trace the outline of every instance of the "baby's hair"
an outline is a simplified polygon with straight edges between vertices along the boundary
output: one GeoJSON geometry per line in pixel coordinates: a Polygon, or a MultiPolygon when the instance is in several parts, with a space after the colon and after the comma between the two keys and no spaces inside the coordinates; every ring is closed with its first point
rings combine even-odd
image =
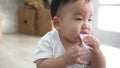
{"type": "MultiPolygon", "coordinates": [[[[79,1],[77,0],[52,0],[50,7],[51,15],[52,19],[55,17],[53,16],[57,16],[58,12],[58,10],[61,8],[59,7],[64,7],[65,5],[69,3],[79,1]]],[[[85,0],[85,3],[87,3],[92,0],[85,0]]]]}

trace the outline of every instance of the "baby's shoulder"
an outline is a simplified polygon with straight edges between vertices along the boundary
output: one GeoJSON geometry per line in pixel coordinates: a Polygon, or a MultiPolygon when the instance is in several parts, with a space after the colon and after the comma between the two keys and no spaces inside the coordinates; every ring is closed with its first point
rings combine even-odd
{"type": "MultiPolygon", "coordinates": [[[[55,34],[57,34],[56,30],[51,30],[53,31],[50,31],[47,33],[42,37],[41,38],[38,42],[38,46],[42,46],[53,47],[56,43],[58,38],[56,37],[57,35],[55,34]]],[[[59,35],[58,34],[58,36],[59,36],[59,35]]]]}
{"type": "Polygon", "coordinates": [[[57,30],[54,30],[50,31],[47,33],[42,37],[41,37],[40,41],[43,41],[52,42],[58,39],[58,35],[59,37],[57,30]]]}

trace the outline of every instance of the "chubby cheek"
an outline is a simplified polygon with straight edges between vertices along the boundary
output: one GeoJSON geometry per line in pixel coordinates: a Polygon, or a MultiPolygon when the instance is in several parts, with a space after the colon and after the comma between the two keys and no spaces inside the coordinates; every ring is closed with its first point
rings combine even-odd
{"type": "Polygon", "coordinates": [[[75,24],[72,24],[75,22],[71,22],[69,23],[66,24],[66,23],[63,24],[61,29],[62,33],[64,36],[65,37],[70,40],[72,41],[75,40],[79,40],[80,28],[81,27],[75,24]]]}
{"type": "Polygon", "coordinates": [[[72,36],[73,35],[75,36],[73,37],[78,37],[79,33],[80,35],[81,30],[81,26],[79,25],[73,24],[70,30],[72,31],[70,32],[72,36]]]}
{"type": "Polygon", "coordinates": [[[75,29],[77,30],[71,30],[70,34],[75,37],[76,36],[77,36],[80,34],[79,30],[75,29]]]}
{"type": "Polygon", "coordinates": [[[72,28],[74,29],[70,29],[65,32],[67,32],[66,35],[69,39],[74,40],[78,40],[79,38],[80,31],[78,29],[72,28]]]}

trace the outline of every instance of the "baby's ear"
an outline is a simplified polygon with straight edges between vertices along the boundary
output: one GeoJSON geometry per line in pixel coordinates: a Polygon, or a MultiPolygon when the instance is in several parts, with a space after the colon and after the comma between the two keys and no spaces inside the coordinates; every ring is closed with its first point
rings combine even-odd
{"type": "Polygon", "coordinates": [[[60,22],[59,17],[55,16],[53,19],[53,23],[54,27],[58,30],[60,29],[60,22]]]}

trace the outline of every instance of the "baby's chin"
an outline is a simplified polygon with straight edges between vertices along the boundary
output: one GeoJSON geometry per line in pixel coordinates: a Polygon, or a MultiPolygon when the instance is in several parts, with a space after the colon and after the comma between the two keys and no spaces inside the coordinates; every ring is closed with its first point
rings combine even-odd
{"type": "Polygon", "coordinates": [[[79,38],[77,41],[78,44],[81,45],[82,45],[82,39],[79,38]]]}

